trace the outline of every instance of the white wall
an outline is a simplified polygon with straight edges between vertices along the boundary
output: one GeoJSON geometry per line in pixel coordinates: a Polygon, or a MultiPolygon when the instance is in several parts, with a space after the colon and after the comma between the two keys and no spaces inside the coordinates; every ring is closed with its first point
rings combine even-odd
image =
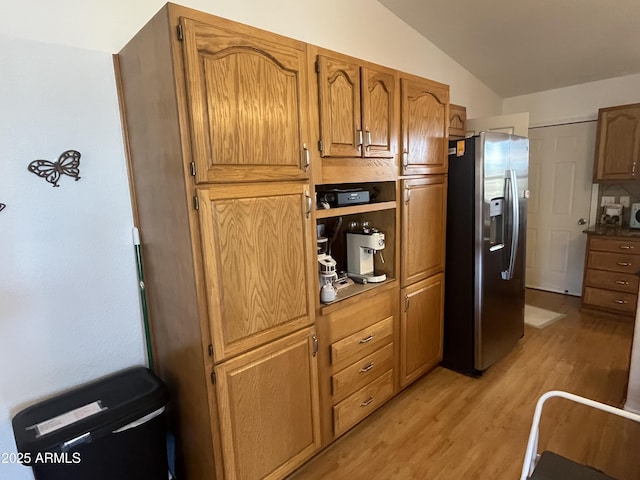
{"type": "MultiPolygon", "coordinates": [[[[449,84],[452,102],[467,106],[469,118],[501,114],[502,99],[431,43],[374,0],[235,0],[184,0],[177,3],[304,41],[449,84]]],[[[11,36],[80,47],[93,50],[116,52],[163,6],[165,0],[88,0],[81,2],[70,0],[59,0],[47,2],[40,0],[22,0],[18,2],[0,0],[2,4],[0,19],[0,31],[11,36]]]]}
{"type": "Polygon", "coordinates": [[[640,102],[640,73],[616,78],[515,97],[505,99],[503,103],[503,114],[530,111],[530,127],[597,119],[598,108],[640,102]]]}
{"type": "MultiPolygon", "coordinates": [[[[24,407],[54,393],[123,368],[145,362],[134,253],[131,238],[132,213],[129,198],[111,56],[104,53],[0,37],[0,103],[2,107],[0,118],[0,201],[8,206],[0,215],[0,453],[15,450],[10,418],[24,407]],[[79,182],[63,175],[57,188],[27,170],[27,164],[36,159],[56,160],[66,149],[76,149],[81,153],[79,182]]],[[[14,480],[31,478],[30,468],[0,463],[0,477],[14,480]]]]}
{"type": "MultiPolygon", "coordinates": [[[[10,418],[24,407],[63,390],[128,366],[145,363],[144,346],[131,234],[132,220],[111,57],[163,4],[163,0],[72,1],[0,0],[0,103],[3,109],[0,118],[0,202],[8,205],[0,217],[0,453],[15,451],[10,418]],[[64,176],[56,189],[26,170],[28,163],[36,159],[56,160],[61,151],[72,148],[82,152],[80,182],[64,176]]],[[[467,106],[471,116],[500,114],[502,100],[478,80],[375,1],[224,0],[216,2],[193,0],[183,3],[212,13],[452,85],[452,101],[467,106]]],[[[28,468],[0,463],[0,479],[24,480],[33,478],[28,468]]]]}

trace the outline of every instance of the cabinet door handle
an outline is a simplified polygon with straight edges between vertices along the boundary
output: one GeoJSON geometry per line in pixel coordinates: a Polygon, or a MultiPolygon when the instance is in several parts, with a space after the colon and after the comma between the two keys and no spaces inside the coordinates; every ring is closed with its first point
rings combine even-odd
{"type": "Polygon", "coordinates": [[[365,407],[369,405],[373,402],[374,398],[373,396],[370,396],[368,399],[360,404],[361,407],[365,407]]]}
{"type": "Polygon", "coordinates": [[[627,304],[627,301],[625,300],[613,300],[614,303],[621,304],[627,304]]]}
{"type": "Polygon", "coordinates": [[[407,206],[410,202],[411,196],[411,191],[409,186],[406,186],[405,189],[405,203],[407,206]]]}
{"type": "Polygon", "coordinates": [[[633,246],[627,245],[619,245],[620,250],[621,249],[628,250],[635,248],[633,246]]]}
{"type": "Polygon", "coordinates": [[[365,133],[365,147],[368,151],[369,150],[372,142],[371,137],[371,132],[368,130],[366,130],[365,133]]]}
{"type": "Polygon", "coordinates": [[[628,267],[626,266],[631,266],[631,263],[629,262],[617,262],[617,265],[622,266],[628,267]]]}
{"type": "Polygon", "coordinates": [[[310,165],[310,151],[307,146],[305,142],[304,144],[303,142],[304,165],[304,171],[306,172],[308,169],[310,165]]]}
{"type": "Polygon", "coordinates": [[[360,344],[364,344],[369,343],[372,339],[373,341],[374,336],[375,335],[371,334],[370,335],[364,338],[359,341],[360,344]]]}
{"type": "Polygon", "coordinates": [[[369,371],[374,367],[374,363],[373,362],[369,362],[368,364],[363,367],[358,371],[361,373],[365,373],[369,371]]]}
{"type": "Polygon", "coordinates": [[[409,156],[408,151],[405,149],[403,153],[403,166],[406,167],[408,166],[409,156]]]}
{"type": "Polygon", "coordinates": [[[317,355],[319,348],[319,343],[318,338],[316,334],[314,334],[312,335],[313,347],[313,351],[312,355],[315,357],[317,355]]]}
{"type": "Polygon", "coordinates": [[[621,285],[629,285],[629,282],[627,281],[620,280],[616,280],[615,283],[621,285]]]}
{"type": "Polygon", "coordinates": [[[312,200],[310,195],[308,191],[305,191],[306,202],[307,202],[306,218],[309,218],[311,213],[312,205],[312,200]]]}
{"type": "Polygon", "coordinates": [[[408,311],[410,304],[410,299],[408,295],[405,295],[405,312],[408,311]]]}
{"type": "Polygon", "coordinates": [[[363,131],[361,130],[357,130],[358,137],[358,141],[357,146],[359,149],[363,144],[364,143],[363,136],[363,131]]]}

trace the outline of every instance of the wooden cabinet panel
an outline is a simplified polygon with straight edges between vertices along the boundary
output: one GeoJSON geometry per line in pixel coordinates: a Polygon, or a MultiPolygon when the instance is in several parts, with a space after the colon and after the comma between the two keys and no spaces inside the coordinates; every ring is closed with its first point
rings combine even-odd
{"type": "Polygon", "coordinates": [[[393,395],[393,376],[391,370],[333,407],[334,423],[334,434],[337,436],[345,432],[380,406],[393,395]]]}
{"type": "Polygon", "coordinates": [[[334,402],[338,402],[351,393],[365,385],[383,373],[393,368],[393,344],[389,343],[372,354],[365,357],[357,361],[351,365],[332,375],[332,392],[334,402]]]}
{"type": "Polygon", "coordinates": [[[633,104],[599,109],[596,151],[596,156],[594,166],[594,181],[608,181],[635,180],[639,178],[637,170],[640,159],[640,104],[633,104]]]}
{"type": "Polygon", "coordinates": [[[639,281],[638,276],[635,274],[612,272],[601,270],[587,269],[585,280],[586,285],[593,287],[606,289],[629,293],[638,293],[639,281]]]}
{"type": "Polygon", "coordinates": [[[605,252],[589,251],[587,264],[588,268],[612,271],[613,272],[634,273],[640,270],[640,256],[635,255],[611,253],[605,252]]]}
{"type": "Polygon", "coordinates": [[[391,70],[379,68],[368,67],[362,69],[362,125],[364,132],[364,157],[392,157],[395,153],[395,137],[397,133],[394,110],[396,91],[396,74],[391,70]]]}
{"type": "Polygon", "coordinates": [[[435,176],[421,179],[404,180],[402,185],[404,194],[402,213],[401,283],[404,287],[444,270],[445,258],[447,182],[445,176],[435,176]]]}
{"type": "Polygon", "coordinates": [[[590,235],[587,244],[582,302],[583,307],[619,314],[634,315],[636,310],[636,303],[639,280],[637,273],[640,269],[640,239],[628,237],[601,237],[590,235]]]}
{"type": "Polygon", "coordinates": [[[323,320],[326,326],[327,332],[327,341],[329,344],[342,339],[391,316],[395,316],[397,308],[397,290],[391,289],[378,294],[364,302],[360,301],[354,302],[347,306],[333,312],[325,316],[323,320]]]}
{"type": "Polygon", "coordinates": [[[351,63],[346,60],[319,55],[318,59],[320,123],[323,156],[361,156],[361,151],[363,140],[361,123],[360,68],[357,64],[351,63]]]}
{"type": "Polygon", "coordinates": [[[237,32],[223,26],[211,25],[183,18],[186,83],[189,99],[187,104],[191,120],[193,154],[197,167],[197,182],[218,182],[287,179],[299,179],[308,177],[304,142],[308,143],[306,45],[264,32],[260,37],[237,32]]]}
{"type": "Polygon", "coordinates": [[[308,328],[216,366],[217,387],[222,446],[224,453],[225,478],[250,480],[283,478],[313,454],[320,447],[319,413],[316,358],[313,343],[313,328],[308,328]]]}
{"type": "Polygon", "coordinates": [[[211,331],[215,360],[218,361],[285,335],[313,322],[315,317],[315,267],[309,211],[309,186],[302,184],[277,184],[246,184],[230,186],[214,186],[198,190],[199,208],[211,331]]]}
{"type": "Polygon", "coordinates": [[[360,358],[376,350],[392,340],[393,330],[393,318],[389,317],[377,323],[343,339],[333,343],[330,348],[331,354],[331,363],[335,368],[360,358]]]}
{"type": "Polygon", "coordinates": [[[619,312],[631,314],[636,311],[637,295],[628,293],[589,287],[585,287],[584,292],[584,303],[605,309],[611,312],[619,312]]]}
{"type": "Polygon", "coordinates": [[[402,173],[406,175],[421,174],[438,174],[447,173],[448,151],[449,91],[448,86],[417,77],[409,77],[403,74],[400,79],[401,85],[401,129],[403,165],[402,173]]]}
{"type": "Polygon", "coordinates": [[[418,378],[441,361],[443,350],[444,277],[441,273],[403,289],[401,297],[404,302],[404,308],[401,314],[400,347],[401,356],[400,361],[400,383],[403,388],[418,378]]]}
{"type": "Polygon", "coordinates": [[[458,105],[450,104],[449,107],[449,127],[448,129],[449,139],[460,139],[466,137],[466,107],[458,105]]]}
{"type": "Polygon", "coordinates": [[[618,253],[624,253],[640,255],[640,242],[638,239],[630,238],[617,238],[613,239],[607,238],[592,238],[590,241],[590,250],[603,251],[618,253]]]}
{"type": "Polygon", "coordinates": [[[323,157],[354,157],[391,158],[395,155],[397,131],[395,107],[396,103],[396,71],[360,62],[343,55],[334,53],[330,55],[318,55],[316,66],[318,80],[321,153],[323,157]]]}

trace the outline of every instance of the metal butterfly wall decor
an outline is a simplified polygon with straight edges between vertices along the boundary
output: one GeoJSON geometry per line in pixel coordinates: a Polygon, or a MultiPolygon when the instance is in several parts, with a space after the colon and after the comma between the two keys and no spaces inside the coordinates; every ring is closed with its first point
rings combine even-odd
{"type": "Polygon", "coordinates": [[[77,181],[81,178],[79,168],[81,153],[75,150],[67,150],[60,155],[57,161],[53,162],[45,160],[35,160],[28,165],[28,170],[50,183],[55,187],[59,187],[58,183],[62,175],[66,175],[72,177],[77,181]]]}

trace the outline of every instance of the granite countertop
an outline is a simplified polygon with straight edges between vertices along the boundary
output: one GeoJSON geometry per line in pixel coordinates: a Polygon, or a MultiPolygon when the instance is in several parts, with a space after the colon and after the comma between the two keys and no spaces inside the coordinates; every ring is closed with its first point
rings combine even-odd
{"type": "Polygon", "coordinates": [[[627,226],[606,225],[602,224],[596,224],[598,225],[593,225],[582,231],[588,235],[601,236],[608,236],[631,237],[640,237],[640,229],[631,229],[627,226]]]}

